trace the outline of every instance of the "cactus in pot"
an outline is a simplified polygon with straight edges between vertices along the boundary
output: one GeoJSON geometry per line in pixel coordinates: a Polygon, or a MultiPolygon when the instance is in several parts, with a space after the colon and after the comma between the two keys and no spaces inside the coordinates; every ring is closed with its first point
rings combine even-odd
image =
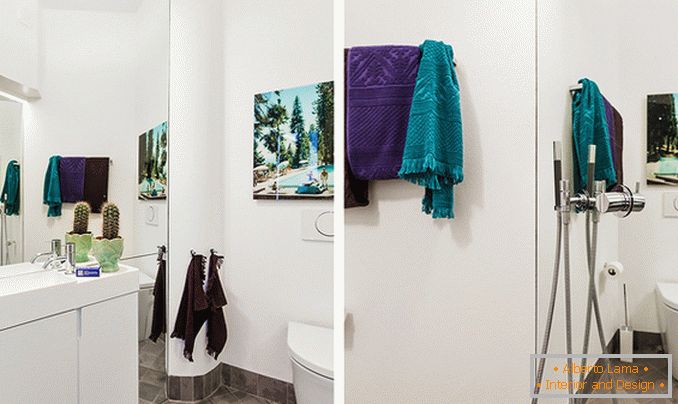
{"type": "Polygon", "coordinates": [[[89,217],[91,209],[87,202],[78,202],[74,208],[73,230],[65,235],[65,240],[67,243],[72,242],[75,246],[75,259],[77,263],[87,262],[89,259],[89,253],[92,247],[92,233],[88,230],[89,222],[89,217]]]}
{"type": "Polygon", "coordinates": [[[118,262],[122,254],[124,245],[123,240],[119,235],[119,209],[114,203],[106,203],[102,209],[103,223],[102,236],[98,237],[93,240],[92,252],[100,265],[103,272],[114,272],[119,269],[118,262]]]}

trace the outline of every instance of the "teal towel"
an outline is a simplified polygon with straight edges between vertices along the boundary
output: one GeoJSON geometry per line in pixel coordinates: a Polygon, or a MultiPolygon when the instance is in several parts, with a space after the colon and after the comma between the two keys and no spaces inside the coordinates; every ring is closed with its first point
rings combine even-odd
{"type": "Polygon", "coordinates": [[[49,161],[45,176],[43,194],[43,204],[49,205],[48,212],[48,217],[54,217],[61,216],[61,209],[62,205],[59,175],[59,165],[61,158],[60,156],[51,156],[49,161]]]}
{"type": "Polygon", "coordinates": [[[608,186],[615,184],[617,180],[610,144],[609,130],[606,115],[604,100],[596,83],[585,78],[578,81],[582,84],[582,89],[573,95],[572,106],[572,128],[574,156],[574,180],[575,192],[579,192],[586,188],[587,182],[588,146],[592,144],[596,145],[596,159],[595,180],[605,180],[608,186]]]}
{"type": "Polygon", "coordinates": [[[19,163],[15,160],[11,160],[7,166],[5,179],[0,200],[5,206],[5,212],[8,216],[19,215],[20,207],[20,168],[19,163]]]}
{"type": "Polygon", "coordinates": [[[421,210],[435,218],[454,218],[453,203],[453,186],[463,181],[463,152],[462,129],[459,86],[453,64],[453,50],[451,46],[439,41],[426,40],[420,47],[422,56],[416,80],[409,118],[402,164],[399,174],[401,178],[426,188],[421,210]]]}

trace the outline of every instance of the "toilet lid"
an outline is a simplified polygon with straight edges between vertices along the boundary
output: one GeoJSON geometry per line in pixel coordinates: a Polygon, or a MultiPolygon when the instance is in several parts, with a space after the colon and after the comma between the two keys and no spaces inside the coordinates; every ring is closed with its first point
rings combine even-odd
{"type": "Polygon", "coordinates": [[[155,283],[155,280],[143,272],[142,271],[138,271],[139,277],[139,289],[147,289],[153,287],[155,283]]]}
{"type": "Polygon", "coordinates": [[[664,282],[657,282],[657,288],[662,299],[664,304],[668,306],[673,309],[678,310],[678,283],[664,282]]]}
{"type": "Polygon", "coordinates": [[[301,323],[290,322],[288,326],[288,346],[291,357],[301,365],[312,371],[328,378],[333,379],[333,330],[329,328],[314,326],[301,323]]]}

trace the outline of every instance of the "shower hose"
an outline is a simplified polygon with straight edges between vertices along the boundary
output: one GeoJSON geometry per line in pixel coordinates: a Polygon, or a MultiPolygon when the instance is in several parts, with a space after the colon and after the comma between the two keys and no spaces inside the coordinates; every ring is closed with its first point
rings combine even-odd
{"type": "MultiPolygon", "coordinates": [[[[558,286],[561,246],[563,251],[564,275],[565,304],[566,308],[566,337],[567,353],[572,354],[572,333],[571,310],[570,269],[569,230],[569,213],[562,214],[559,210],[557,216],[556,247],[555,252],[554,267],[549,304],[546,326],[541,353],[542,355],[547,354],[553,320],[558,286]]],[[[534,394],[539,394],[545,363],[545,358],[540,358],[537,373],[537,382],[535,383],[534,394]]],[[[571,395],[573,393],[572,382],[572,373],[568,371],[568,390],[571,395]]],[[[572,358],[568,358],[568,368],[572,370],[572,358]]],[[[532,403],[537,404],[538,398],[532,398],[532,403]]],[[[571,398],[569,401],[574,402],[571,398]]]]}
{"type": "MultiPolygon", "coordinates": [[[[598,213],[594,213],[588,212],[586,220],[586,246],[588,254],[587,256],[588,272],[588,292],[584,339],[582,353],[587,355],[588,351],[591,329],[591,314],[592,308],[594,314],[602,353],[606,353],[606,345],[600,310],[599,302],[596,290],[595,279],[595,274],[597,250],[598,226],[598,213]]],[[[580,374],[580,382],[584,382],[585,374],[582,370],[580,374]]],[[[587,358],[582,358],[582,368],[586,368],[587,358]]],[[[616,388],[613,383],[612,392],[616,393],[616,388]]],[[[618,402],[613,398],[613,403],[618,402]]],[[[609,363],[609,359],[605,361],[609,363]]]]}
{"type": "MultiPolygon", "coordinates": [[[[541,349],[541,354],[547,354],[554,315],[558,288],[561,250],[562,244],[564,267],[564,281],[566,313],[566,347],[568,355],[572,353],[571,293],[570,283],[569,218],[564,218],[562,213],[558,211],[557,216],[556,243],[554,265],[549,303],[544,337],[541,349]]],[[[591,217],[595,214],[587,213],[586,226],[586,242],[588,274],[588,299],[585,328],[583,354],[587,354],[590,336],[592,308],[595,316],[602,352],[606,352],[605,341],[597,294],[595,286],[595,266],[597,250],[598,219],[591,217]]],[[[540,358],[537,370],[537,375],[534,394],[538,394],[540,390],[540,385],[542,381],[546,358],[540,358]]],[[[568,375],[568,390],[571,395],[573,391],[571,371],[568,375]]],[[[568,358],[568,367],[572,370],[572,358],[568,358]]],[[[583,371],[580,375],[580,383],[585,379],[583,371]]],[[[538,398],[532,398],[532,404],[537,404],[538,398]]],[[[582,367],[586,365],[586,358],[582,358],[582,367]]],[[[616,403],[616,399],[611,400],[616,403]]],[[[573,402],[572,398],[568,401],[573,402]]]]}

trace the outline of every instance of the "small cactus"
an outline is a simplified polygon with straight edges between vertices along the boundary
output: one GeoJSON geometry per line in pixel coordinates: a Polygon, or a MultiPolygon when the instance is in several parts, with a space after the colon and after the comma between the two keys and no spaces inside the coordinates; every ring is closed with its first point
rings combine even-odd
{"type": "Polygon", "coordinates": [[[89,233],[88,227],[89,223],[89,217],[91,210],[90,205],[86,202],[78,202],[74,208],[74,217],[72,234],[84,234],[89,233]]]}
{"type": "Polygon", "coordinates": [[[115,239],[119,237],[119,209],[115,204],[111,203],[107,203],[102,207],[103,223],[103,238],[106,239],[111,240],[115,239]]]}

